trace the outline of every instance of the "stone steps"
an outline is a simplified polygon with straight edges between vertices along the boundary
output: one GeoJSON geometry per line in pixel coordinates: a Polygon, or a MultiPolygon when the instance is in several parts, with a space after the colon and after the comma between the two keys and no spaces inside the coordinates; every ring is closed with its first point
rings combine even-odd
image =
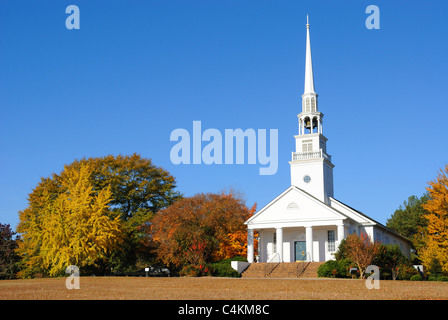
{"type": "Polygon", "coordinates": [[[318,277],[317,272],[318,268],[325,262],[311,262],[300,276],[302,278],[314,278],[318,277]]]}
{"type": "Polygon", "coordinates": [[[242,277],[245,278],[264,278],[265,276],[265,268],[267,264],[268,263],[251,263],[247,269],[242,273],[242,277]]]}
{"type": "MultiPolygon", "coordinates": [[[[285,262],[276,264],[270,263],[269,262],[270,267],[275,267],[267,276],[267,278],[313,278],[317,277],[317,268],[325,262],[290,262],[292,263],[285,262]],[[298,272],[299,268],[299,264],[305,264],[304,268],[299,276],[298,272]]],[[[252,263],[242,274],[242,278],[266,278],[266,267],[268,263],[252,263]]]]}

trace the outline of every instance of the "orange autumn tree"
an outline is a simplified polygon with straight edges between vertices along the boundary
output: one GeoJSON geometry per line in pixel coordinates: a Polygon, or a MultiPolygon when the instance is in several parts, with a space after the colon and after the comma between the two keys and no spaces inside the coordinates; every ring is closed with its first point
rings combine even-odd
{"type": "Polygon", "coordinates": [[[367,267],[372,264],[374,260],[380,249],[380,242],[372,242],[369,236],[365,233],[361,233],[361,235],[353,234],[349,235],[345,240],[346,244],[345,245],[347,258],[355,263],[359,270],[361,280],[364,276],[367,267]]]}
{"type": "Polygon", "coordinates": [[[427,227],[423,230],[424,236],[423,236],[425,244],[422,249],[419,256],[425,266],[431,269],[431,267],[436,260],[444,273],[448,273],[448,165],[446,165],[444,170],[440,170],[440,174],[435,181],[429,182],[429,186],[427,189],[430,198],[427,203],[422,205],[423,208],[428,211],[423,217],[428,221],[427,227]]]}
{"type": "Polygon", "coordinates": [[[191,265],[199,267],[220,260],[246,254],[245,244],[247,235],[246,227],[244,223],[255,211],[256,205],[249,209],[242,198],[234,193],[209,194],[198,194],[192,197],[182,199],[177,201],[169,207],[160,211],[152,220],[151,234],[155,243],[157,256],[161,262],[177,269],[191,265]]]}

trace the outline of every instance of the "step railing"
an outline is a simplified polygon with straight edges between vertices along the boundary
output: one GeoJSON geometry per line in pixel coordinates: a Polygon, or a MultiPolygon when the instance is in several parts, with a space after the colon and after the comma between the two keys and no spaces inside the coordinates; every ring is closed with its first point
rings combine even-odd
{"type": "Polygon", "coordinates": [[[268,277],[272,272],[280,263],[280,254],[277,252],[268,260],[266,265],[265,268],[265,277],[268,277]]]}
{"type": "Polygon", "coordinates": [[[302,258],[299,262],[297,268],[297,278],[298,278],[302,275],[305,270],[309,265],[311,262],[311,256],[309,252],[307,252],[302,258]]]}

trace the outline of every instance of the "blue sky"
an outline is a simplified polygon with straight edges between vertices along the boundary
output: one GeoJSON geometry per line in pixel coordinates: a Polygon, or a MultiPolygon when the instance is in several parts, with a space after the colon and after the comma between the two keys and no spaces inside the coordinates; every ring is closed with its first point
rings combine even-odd
{"type": "Polygon", "coordinates": [[[306,25],[306,13],[310,16],[315,89],[319,96],[319,108],[324,114],[324,134],[328,138],[327,149],[335,165],[334,174],[335,197],[384,224],[407,196],[424,194],[428,181],[434,180],[439,171],[448,161],[447,106],[448,44],[446,15],[448,5],[447,1],[363,1],[230,0],[110,1],[44,1],[0,0],[0,223],[18,224],[18,211],[27,207],[27,196],[41,178],[62,170],[64,165],[83,157],[139,153],[176,176],[179,191],[188,196],[201,192],[213,192],[233,188],[245,192],[248,206],[256,202],[260,209],[290,185],[289,161],[298,129],[296,115],[300,112],[304,81],[306,25]],[[173,165],[170,160],[170,133],[177,128],[184,128],[192,132],[193,120],[201,120],[203,129],[279,129],[279,168],[274,176],[259,175],[259,165],[173,165]],[[67,30],[65,8],[72,3],[80,8],[80,30],[67,30]],[[367,30],[365,8],[373,3],[380,8],[380,30],[367,30]]]}

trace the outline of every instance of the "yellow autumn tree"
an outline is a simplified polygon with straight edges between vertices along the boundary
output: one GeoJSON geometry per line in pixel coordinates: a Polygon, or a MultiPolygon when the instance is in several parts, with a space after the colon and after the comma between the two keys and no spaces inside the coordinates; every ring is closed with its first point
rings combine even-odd
{"type": "Polygon", "coordinates": [[[423,216],[428,222],[427,228],[424,231],[424,239],[425,245],[422,249],[419,256],[425,266],[430,269],[434,265],[434,261],[437,261],[444,273],[448,273],[448,165],[446,165],[444,170],[440,170],[440,174],[435,181],[429,182],[429,186],[427,188],[430,198],[427,203],[422,205],[423,208],[429,212],[423,216]]]}
{"type": "Polygon", "coordinates": [[[42,246],[42,235],[45,228],[43,221],[49,205],[64,191],[60,187],[59,179],[55,179],[56,174],[51,178],[42,178],[40,182],[28,196],[28,207],[19,212],[19,223],[17,227],[17,231],[20,235],[16,252],[21,258],[19,262],[19,270],[18,277],[24,278],[48,276],[48,270],[44,268],[42,256],[40,254],[40,249],[42,246]]]}
{"type": "Polygon", "coordinates": [[[130,155],[109,155],[101,157],[83,158],[66,165],[62,171],[41,179],[28,196],[28,202],[27,207],[19,212],[20,221],[17,230],[21,238],[18,250],[21,257],[19,276],[24,278],[45,276],[49,276],[48,269],[44,265],[41,253],[43,231],[46,227],[43,220],[47,215],[54,211],[57,206],[55,199],[67,192],[68,183],[62,183],[63,177],[67,176],[66,171],[80,171],[83,166],[90,167],[89,182],[97,196],[100,190],[108,188],[111,192],[109,207],[107,215],[112,218],[119,214],[122,225],[123,235],[123,243],[109,255],[108,260],[94,268],[83,268],[85,273],[103,274],[114,272],[138,271],[142,267],[153,263],[155,255],[152,251],[150,229],[152,217],[160,210],[169,206],[182,196],[176,189],[175,178],[164,169],[155,165],[150,158],[144,158],[137,154],[130,155]]]}
{"type": "Polygon", "coordinates": [[[66,167],[60,179],[60,193],[50,199],[46,190],[42,192],[42,205],[37,215],[28,216],[29,220],[22,221],[19,230],[25,234],[19,248],[18,252],[25,256],[34,253],[29,262],[29,267],[38,267],[50,276],[58,275],[64,272],[66,267],[70,265],[76,265],[81,269],[86,266],[94,266],[105,260],[107,256],[122,240],[122,224],[118,215],[109,210],[108,204],[111,199],[111,190],[107,187],[98,191],[94,190],[93,185],[90,180],[91,169],[87,164],[77,169],[66,167]],[[32,252],[33,247],[36,251],[32,252]]]}

